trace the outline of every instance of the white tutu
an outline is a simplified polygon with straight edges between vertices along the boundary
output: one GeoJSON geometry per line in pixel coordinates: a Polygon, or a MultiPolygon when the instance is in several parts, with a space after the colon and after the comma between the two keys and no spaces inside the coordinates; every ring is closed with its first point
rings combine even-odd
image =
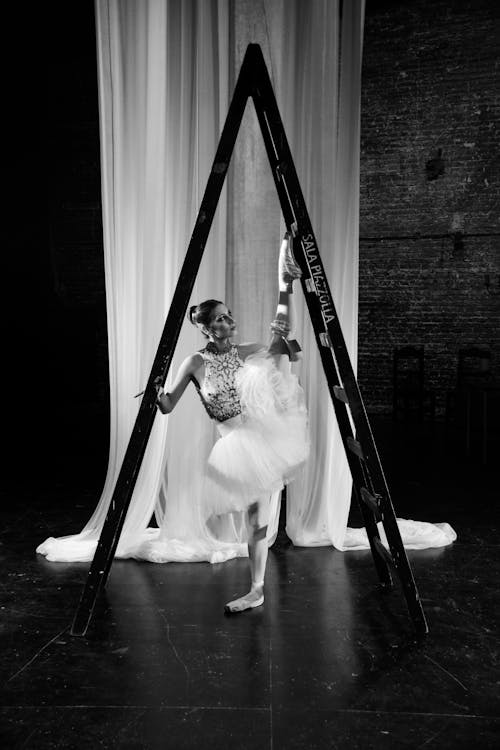
{"type": "Polygon", "coordinates": [[[242,409],[242,414],[217,424],[221,435],[212,450],[208,460],[205,493],[205,517],[243,510],[258,499],[282,488],[284,484],[292,479],[308,457],[309,443],[306,409],[302,390],[295,375],[290,373],[288,361],[282,370],[278,369],[274,360],[262,352],[248,358],[236,376],[236,384],[242,409]]]}

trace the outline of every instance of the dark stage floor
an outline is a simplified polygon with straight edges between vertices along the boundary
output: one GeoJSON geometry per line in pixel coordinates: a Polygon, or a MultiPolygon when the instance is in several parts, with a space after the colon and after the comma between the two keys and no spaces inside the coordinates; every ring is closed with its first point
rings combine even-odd
{"type": "Polygon", "coordinates": [[[223,603],[244,591],[247,580],[247,561],[238,559],[221,565],[197,564],[158,565],[118,560],[86,638],[73,638],[67,633],[86,575],[88,564],[53,564],[34,554],[35,545],[47,536],[78,531],[89,515],[98,493],[96,478],[81,469],[93,461],[91,442],[80,447],[78,455],[60,462],[57,479],[23,472],[21,484],[12,482],[2,490],[2,618],[3,638],[2,746],[8,748],[176,748],[253,748],[264,749],[383,748],[491,748],[500,746],[498,639],[499,572],[498,493],[494,461],[484,468],[477,459],[462,460],[456,438],[445,443],[440,427],[401,425],[382,419],[373,422],[399,516],[449,522],[458,532],[458,541],[449,548],[409,553],[431,630],[423,645],[415,642],[400,592],[379,594],[370,552],[341,553],[330,548],[303,549],[292,547],[282,531],[270,554],[265,607],[236,617],[223,617],[223,603]]]}

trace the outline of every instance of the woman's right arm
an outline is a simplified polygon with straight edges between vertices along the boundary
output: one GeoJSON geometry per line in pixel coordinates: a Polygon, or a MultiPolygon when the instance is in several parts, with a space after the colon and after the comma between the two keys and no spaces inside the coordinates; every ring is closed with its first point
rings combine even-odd
{"type": "Polygon", "coordinates": [[[180,366],[170,392],[164,392],[162,388],[158,390],[157,401],[158,406],[162,414],[168,414],[173,410],[184,392],[192,377],[199,368],[202,362],[201,355],[197,353],[186,358],[180,366]]]}

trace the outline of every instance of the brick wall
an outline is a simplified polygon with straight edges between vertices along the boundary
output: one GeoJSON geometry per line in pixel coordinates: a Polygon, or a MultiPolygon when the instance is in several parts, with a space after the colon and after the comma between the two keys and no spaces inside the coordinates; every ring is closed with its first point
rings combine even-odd
{"type": "Polygon", "coordinates": [[[367,2],[363,68],[361,149],[359,381],[370,412],[390,412],[392,395],[392,348],[406,344],[425,345],[427,382],[437,391],[438,407],[443,407],[445,391],[454,382],[457,349],[475,343],[492,348],[497,372],[500,366],[500,249],[499,202],[500,101],[499,97],[500,15],[497,3],[491,1],[449,0],[398,2],[367,2]],[[444,172],[434,180],[427,180],[426,164],[440,155],[444,172]],[[462,248],[452,237],[457,228],[464,233],[462,248]]]}

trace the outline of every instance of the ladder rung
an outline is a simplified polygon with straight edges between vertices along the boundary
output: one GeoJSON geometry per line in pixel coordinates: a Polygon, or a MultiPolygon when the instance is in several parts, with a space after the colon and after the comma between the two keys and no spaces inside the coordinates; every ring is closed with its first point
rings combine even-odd
{"type": "Polygon", "coordinates": [[[305,285],[307,292],[316,293],[316,287],[314,281],[311,277],[305,279],[305,285]]]}
{"type": "Polygon", "coordinates": [[[332,345],[330,337],[328,333],[329,332],[321,332],[319,335],[319,339],[322,346],[330,348],[332,348],[332,345]]]}
{"type": "Polygon", "coordinates": [[[380,555],[389,564],[394,567],[396,567],[396,564],[389,550],[385,546],[379,538],[374,537],[373,542],[374,542],[374,546],[377,551],[380,555]]]}
{"type": "Polygon", "coordinates": [[[334,386],[333,389],[335,395],[337,399],[347,404],[349,403],[346,392],[345,391],[342,387],[338,386],[334,386]]]}
{"type": "Polygon", "coordinates": [[[383,516],[380,507],[380,496],[376,495],[372,495],[365,487],[361,487],[360,492],[362,501],[371,509],[375,516],[377,521],[382,520],[383,516]]]}
{"type": "Polygon", "coordinates": [[[351,451],[361,459],[364,459],[364,455],[363,450],[361,445],[358,441],[351,437],[347,437],[346,441],[348,446],[351,451]]]}

